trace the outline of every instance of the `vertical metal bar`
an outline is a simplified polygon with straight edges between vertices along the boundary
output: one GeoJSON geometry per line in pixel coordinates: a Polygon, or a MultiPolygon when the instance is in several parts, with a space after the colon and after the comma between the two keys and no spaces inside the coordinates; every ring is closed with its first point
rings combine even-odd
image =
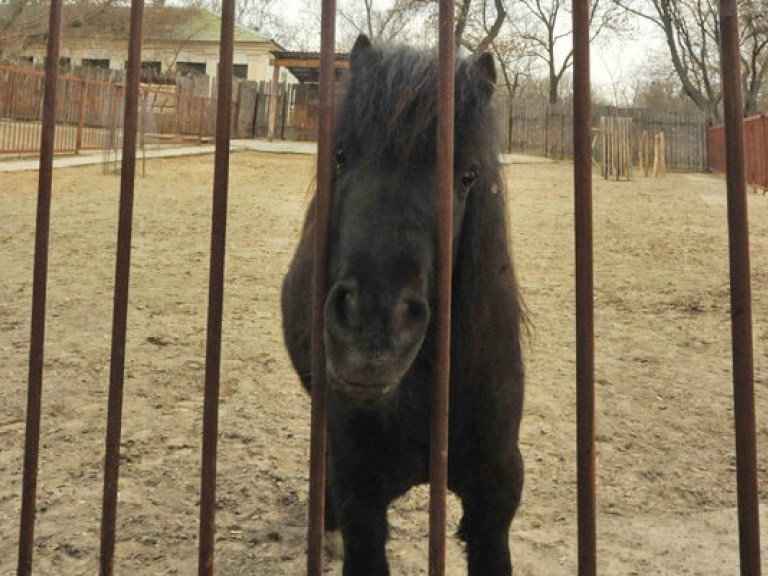
{"type": "Polygon", "coordinates": [[[723,84],[728,202],[733,371],[737,476],[741,570],[742,576],[759,576],[761,572],[760,557],[759,507],[757,475],[755,406],[754,401],[754,383],[749,238],[744,156],[743,104],[737,0],[720,0],[721,64],[723,84]]]}
{"type": "Polygon", "coordinates": [[[215,530],[217,444],[224,285],[230,141],[231,133],[233,60],[233,47],[235,0],[225,0],[222,4],[222,19],[218,77],[216,133],[209,287],[204,410],[202,458],[199,545],[199,576],[209,576],[213,574],[215,530]]]}
{"type": "Polygon", "coordinates": [[[57,83],[62,6],[61,0],[52,0],[50,8],[47,53],[45,65],[45,80],[37,207],[31,322],[25,445],[18,562],[17,573],[21,576],[31,575],[33,558],[38,466],[43,372],[49,236],[54,142],[55,138],[56,88],[57,83]]]}
{"type": "Polygon", "coordinates": [[[321,44],[318,131],[316,222],[314,243],[312,353],[312,398],[311,421],[309,506],[308,547],[307,576],[321,576],[323,568],[322,563],[325,503],[328,399],[324,342],[324,304],[326,296],[327,252],[333,169],[332,161],[335,71],[335,34],[336,0],[323,0],[321,18],[321,44]]]}
{"type": "Polygon", "coordinates": [[[430,448],[429,565],[429,576],[442,576],[445,572],[445,538],[447,474],[451,320],[452,256],[454,122],[455,65],[454,4],[451,0],[441,0],[439,8],[438,68],[437,177],[438,236],[437,241],[437,328],[436,375],[432,395],[430,448]]]}
{"type": "Polygon", "coordinates": [[[596,487],[595,427],[594,346],[593,254],[592,175],[590,136],[591,132],[591,109],[589,25],[590,2],[586,0],[575,0],[573,4],[574,86],[574,181],[575,203],[576,333],[577,365],[577,446],[578,510],[578,551],[579,565],[578,572],[580,576],[596,576],[596,487]]]}
{"type": "Polygon", "coordinates": [[[101,527],[100,576],[112,576],[114,568],[115,530],[119,468],[119,458],[122,416],[123,394],[131,250],[134,186],[138,113],[138,100],[143,14],[143,0],[132,0],[131,12],[128,65],[124,106],[123,147],[121,170],[119,213],[115,275],[110,376],[105,447],[104,480],[101,527]]]}

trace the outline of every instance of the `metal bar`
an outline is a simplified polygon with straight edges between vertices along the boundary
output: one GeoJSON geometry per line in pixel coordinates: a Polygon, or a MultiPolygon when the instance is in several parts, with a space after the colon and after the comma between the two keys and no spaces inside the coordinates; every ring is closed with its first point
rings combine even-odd
{"type": "Polygon", "coordinates": [[[312,396],[311,421],[309,509],[307,575],[312,576],[321,576],[323,569],[322,561],[324,528],[326,473],[328,395],[323,335],[324,331],[324,304],[326,295],[329,222],[332,191],[333,165],[332,161],[334,109],[335,63],[335,34],[336,0],[323,0],[321,18],[321,42],[318,130],[317,181],[314,249],[312,342],[312,396]]]}
{"type": "Polygon", "coordinates": [[[437,211],[438,227],[437,250],[437,334],[436,371],[432,394],[430,447],[429,566],[429,576],[442,576],[445,572],[446,556],[445,541],[447,475],[451,321],[453,192],[454,118],[455,68],[454,2],[449,0],[440,0],[439,12],[438,60],[437,183],[437,211]]]}
{"type": "Polygon", "coordinates": [[[720,0],[721,64],[722,69],[725,123],[726,177],[728,196],[728,214],[730,269],[734,400],[740,548],[741,572],[742,576],[759,576],[761,572],[760,560],[759,507],[757,473],[752,324],[749,240],[744,153],[744,134],[740,44],[737,1],[733,0],[720,0]]]}
{"type": "Polygon", "coordinates": [[[213,574],[215,530],[217,444],[224,287],[229,166],[232,106],[234,17],[235,13],[235,0],[225,0],[222,4],[222,18],[218,78],[216,129],[216,144],[214,174],[208,312],[202,459],[199,546],[199,563],[198,568],[200,576],[209,576],[213,574]]]}
{"type": "Polygon", "coordinates": [[[144,0],[132,0],[131,7],[128,66],[125,91],[119,213],[115,275],[110,376],[105,447],[104,479],[101,526],[100,576],[111,576],[114,571],[115,534],[123,396],[128,300],[130,277],[131,247],[138,115],[138,101],[144,0]]]}
{"type": "Polygon", "coordinates": [[[26,429],[18,561],[17,572],[19,576],[29,576],[32,570],[38,470],[44,350],[51,197],[56,115],[56,94],[61,26],[62,0],[51,0],[49,16],[48,42],[45,66],[45,80],[40,158],[33,280],[33,295],[31,317],[26,429]]]}
{"type": "Polygon", "coordinates": [[[594,352],[593,246],[591,135],[591,106],[589,26],[590,1],[576,0],[573,4],[574,85],[574,162],[576,303],[577,421],[578,538],[578,572],[580,576],[596,576],[596,487],[594,352]]]}

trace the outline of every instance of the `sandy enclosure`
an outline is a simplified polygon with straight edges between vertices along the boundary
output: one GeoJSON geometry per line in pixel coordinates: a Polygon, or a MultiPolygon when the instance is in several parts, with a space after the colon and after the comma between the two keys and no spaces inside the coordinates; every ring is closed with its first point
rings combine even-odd
{"type": "MultiPolygon", "coordinates": [[[[665,179],[610,183],[595,178],[597,354],[597,387],[599,410],[599,555],[602,575],[736,575],[738,565],[732,420],[725,186],[720,177],[674,173],[665,179]]],[[[219,449],[217,573],[224,575],[301,575],[304,570],[309,404],[290,367],[280,339],[279,287],[297,237],[314,172],[314,157],[240,152],[232,156],[219,449]]],[[[212,159],[208,156],[150,161],[137,183],[118,521],[117,574],[195,574],[212,159]]],[[[58,170],[54,176],[46,355],[35,573],[42,575],[96,575],[119,179],[96,166],[58,170]]],[[[576,561],[575,496],[574,338],[571,168],[569,164],[508,166],[515,257],[534,329],[526,346],[528,377],[523,443],[527,474],[524,502],[513,527],[512,546],[518,575],[573,575],[576,561]]],[[[0,518],[0,575],[15,572],[23,444],[36,187],[35,172],[0,175],[0,518]]],[[[768,197],[750,193],[759,468],[764,513],[768,499],[768,197]]],[[[417,488],[390,510],[392,575],[426,574],[427,491],[417,488]]],[[[459,546],[451,539],[449,575],[466,574],[459,546]]],[[[763,560],[768,568],[768,518],[763,514],[763,560]]],[[[452,499],[449,514],[452,531],[460,512],[452,499]]],[[[328,562],[328,574],[339,574],[340,564],[328,562]]]]}

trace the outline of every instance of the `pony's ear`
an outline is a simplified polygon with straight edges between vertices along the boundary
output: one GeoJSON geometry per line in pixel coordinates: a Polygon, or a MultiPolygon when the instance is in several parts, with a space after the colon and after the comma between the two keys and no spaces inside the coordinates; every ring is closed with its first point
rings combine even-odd
{"type": "Polygon", "coordinates": [[[372,45],[370,40],[366,34],[360,34],[357,38],[355,42],[351,51],[350,58],[351,63],[354,63],[360,56],[364,52],[369,49],[372,45]]]}
{"type": "Polygon", "coordinates": [[[496,80],[496,73],[494,59],[491,53],[485,52],[477,57],[472,64],[480,84],[480,88],[481,92],[487,99],[491,98],[495,90],[496,80]]]}

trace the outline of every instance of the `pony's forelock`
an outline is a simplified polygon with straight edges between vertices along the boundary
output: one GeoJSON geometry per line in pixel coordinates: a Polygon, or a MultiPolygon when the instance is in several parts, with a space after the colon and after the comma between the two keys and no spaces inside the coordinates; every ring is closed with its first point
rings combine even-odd
{"type": "MultiPolygon", "coordinates": [[[[371,46],[355,55],[337,116],[336,140],[371,159],[378,159],[394,169],[434,163],[436,150],[437,102],[437,53],[400,46],[371,46]]],[[[463,147],[473,147],[473,154],[480,154],[480,163],[498,173],[495,113],[490,106],[488,85],[469,60],[461,60],[457,65],[455,109],[457,157],[461,155],[463,147]]],[[[494,187],[500,186],[500,182],[492,182],[494,187]]]]}

